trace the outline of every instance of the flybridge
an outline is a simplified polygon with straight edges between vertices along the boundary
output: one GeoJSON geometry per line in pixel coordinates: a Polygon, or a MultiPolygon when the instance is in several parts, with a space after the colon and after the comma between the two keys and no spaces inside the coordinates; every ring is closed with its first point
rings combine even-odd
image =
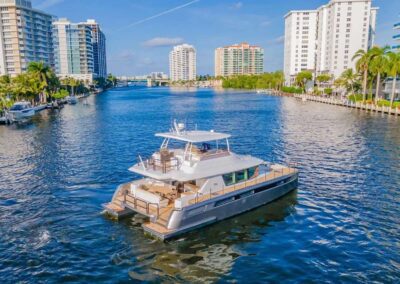
{"type": "Polygon", "coordinates": [[[185,124],[174,121],[173,127],[170,132],[162,133],[158,133],[154,136],[170,139],[192,143],[199,143],[227,139],[231,137],[231,135],[223,133],[214,132],[213,130],[207,131],[201,131],[197,130],[187,131],[185,128],[185,124]]]}

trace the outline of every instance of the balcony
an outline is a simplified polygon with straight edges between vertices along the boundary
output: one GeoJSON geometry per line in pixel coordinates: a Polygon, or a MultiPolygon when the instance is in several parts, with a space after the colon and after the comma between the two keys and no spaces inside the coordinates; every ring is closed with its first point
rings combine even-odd
{"type": "Polygon", "coordinates": [[[396,23],[395,25],[394,23],[394,29],[400,29],[400,23],[396,23]]]}

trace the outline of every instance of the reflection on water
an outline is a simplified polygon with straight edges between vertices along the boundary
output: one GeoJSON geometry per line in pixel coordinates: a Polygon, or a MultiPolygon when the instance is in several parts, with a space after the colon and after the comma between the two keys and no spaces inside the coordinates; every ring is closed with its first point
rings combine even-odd
{"type": "Polygon", "coordinates": [[[330,282],[396,282],[400,275],[400,255],[399,250],[400,216],[400,137],[399,118],[384,116],[309,102],[305,103],[289,98],[270,97],[242,92],[214,92],[210,90],[171,90],[167,88],[136,88],[116,89],[88,99],[88,104],[79,103],[59,111],[44,111],[26,125],[0,126],[0,273],[3,282],[118,282],[141,281],[166,282],[277,282],[283,278],[306,283],[320,278],[330,282]],[[236,152],[254,155],[267,160],[280,162],[289,160],[299,162],[301,172],[298,190],[269,205],[190,233],[164,243],[145,235],[141,226],[145,218],[137,215],[118,222],[104,218],[100,213],[102,203],[109,201],[117,185],[137,177],[126,169],[136,161],[136,154],[148,155],[160,146],[160,141],[153,136],[154,132],[165,131],[175,117],[199,128],[231,132],[231,145],[236,152]]]}

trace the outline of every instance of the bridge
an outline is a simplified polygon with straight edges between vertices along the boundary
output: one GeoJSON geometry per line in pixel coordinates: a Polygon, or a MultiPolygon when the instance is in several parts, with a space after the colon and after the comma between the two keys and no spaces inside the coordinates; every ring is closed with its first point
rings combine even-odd
{"type": "Polygon", "coordinates": [[[158,79],[151,78],[147,78],[145,79],[136,79],[120,80],[118,81],[118,85],[123,86],[128,86],[133,83],[144,83],[148,86],[146,87],[163,86],[168,86],[170,81],[169,79],[164,79],[156,78],[158,79]]]}

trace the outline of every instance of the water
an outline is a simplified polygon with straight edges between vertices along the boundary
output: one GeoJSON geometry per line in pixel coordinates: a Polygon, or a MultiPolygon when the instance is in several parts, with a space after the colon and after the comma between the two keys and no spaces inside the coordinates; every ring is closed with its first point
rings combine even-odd
{"type": "Polygon", "coordinates": [[[88,99],[88,105],[67,106],[60,112],[43,112],[29,125],[0,126],[0,278],[2,283],[29,282],[127,282],[131,281],[178,282],[277,282],[286,278],[296,282],[324,281],[329,282],[398,282],[400,277],[400,118],[364,113],[353,110],[309,102],[305,103],[289,98],[272,97],[241,92],[216,93],[210,90],[178,92],[163,88],[132,88],[113,90],[88,99]],[[126,169],[136,162],[136,154],[148,155],[160,145],[161,141],[153,136],[154,132],[167,130],[175,117],[201,129],[211,129],[233,133],[232,146],[237,153],[248,153],[271,161],[282,162],[290,160],[299,162],[301,172],[298,190],[269,205],[164,243],[144,235],[140,225],[144,219],[138,215],[119,222],[109,220],[100,214],[102,203],[109,201],[117,185],[136,177],[126,169]]]}

